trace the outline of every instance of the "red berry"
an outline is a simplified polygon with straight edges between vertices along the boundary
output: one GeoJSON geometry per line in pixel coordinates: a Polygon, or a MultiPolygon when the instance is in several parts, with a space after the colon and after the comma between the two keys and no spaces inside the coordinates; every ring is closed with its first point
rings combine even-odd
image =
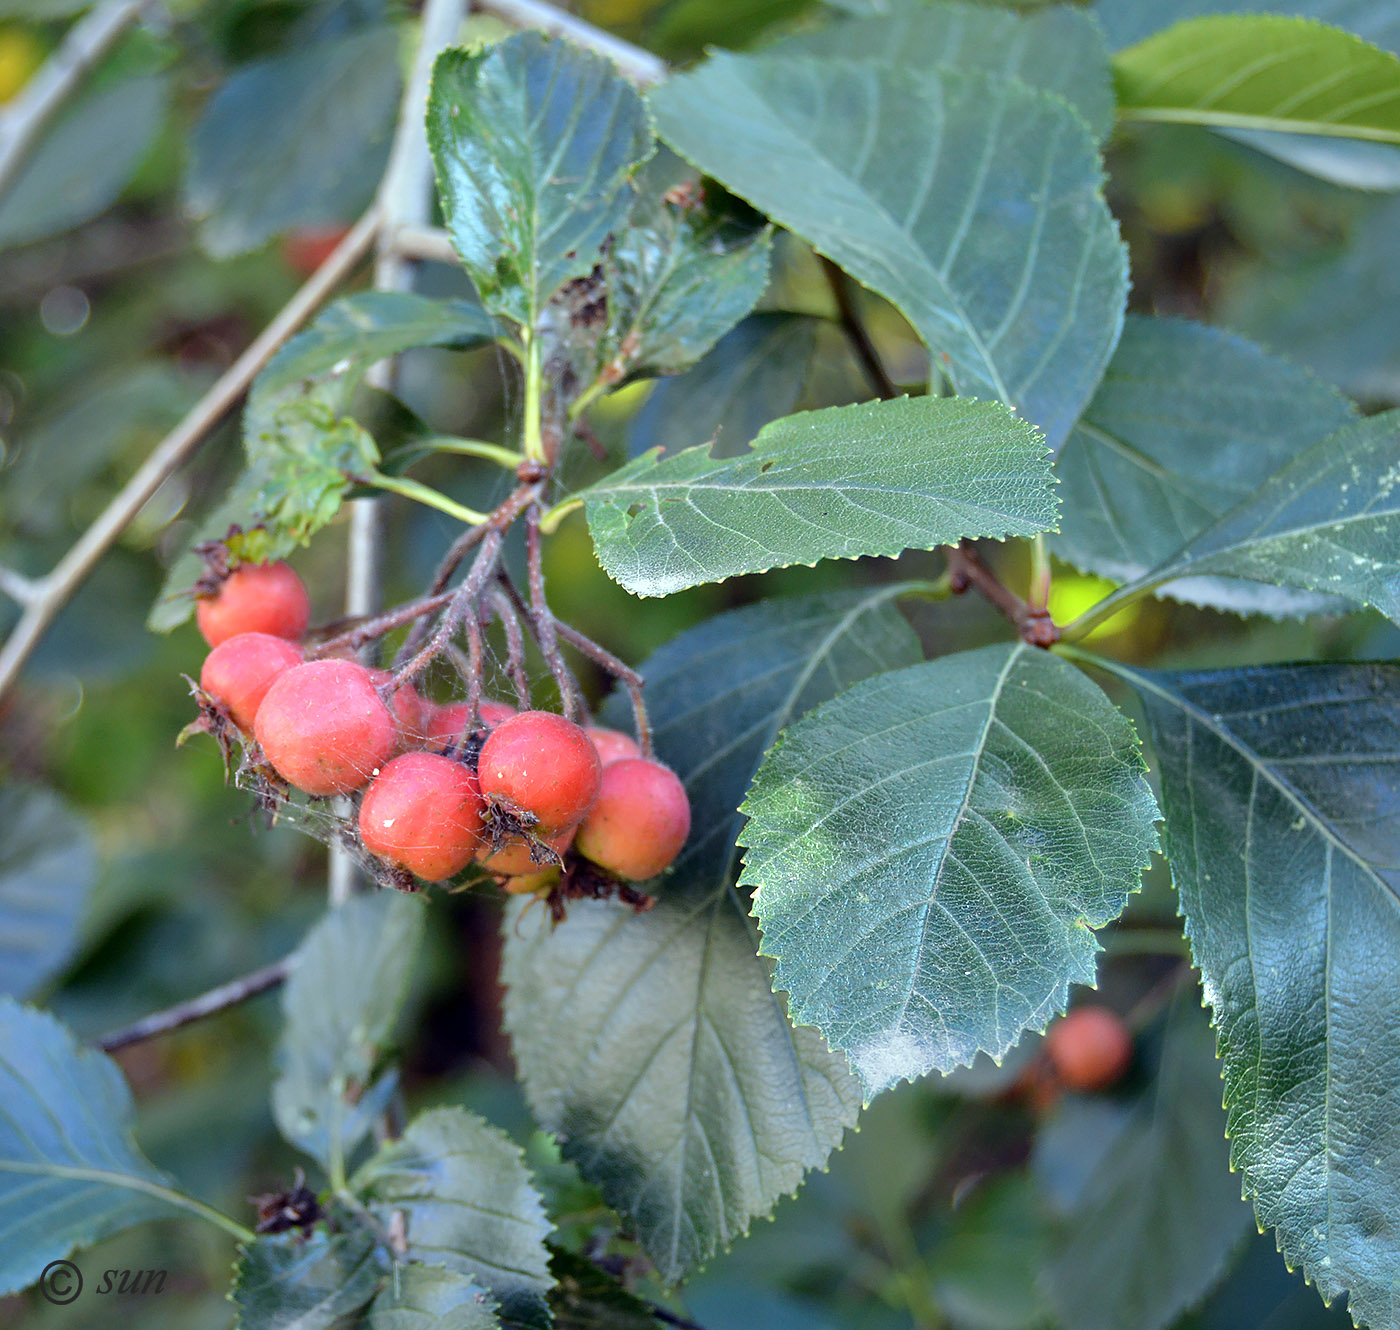
{"type": "Polygon", "coordinates": [[[245,633],[227,639],[214,648],[205,659],[200,676],[200,687],[223,707],[242,731],[251,731],[258,708],[274,680],[285,671],[302,662],[303,654],[299,646],[283,638],[261,633],[245,633]]]}
{"type": "Polygon", "coordinates": [[[476,777],[465,765],[433,753],[407,753],[388,762],[366,790],[358,819],[362,841],[369,851],[405,868],[426,881],[439,881],[454,875],[467,865],[481,845],[480,836],[484,806],[476,777]]]}
{"type": "MultiPolygon", "coordinates": [[[[550,869],[551,865],[547,858],[542,862],[533,857],[530,844],[522,837],[511,837],[496,851],[482,850],[479,857],[482,867],[489,872],[509,878],[525,875],[537,875],[550,869]]],[[[554,835],[540,838],[556,855],[562,856],[574,839],[574,832],[571,828],[554,835]]]]}
{"type": "Polygon", "coordinates": [[[560,715],[532,710],[503,720],[486,738],[480,754],[478,767],[483,795],[515,811],[533,813],[541,834],[574,827],[588,811],[597,795],[602,766],[590,740],[580,727],[560,715]]]}
{"type": "Polygon", "coordinates": [[[310,619],[310,603],[306,588],[297,574],[284,562],[267,564],[242,564],[232,571],[212,594],[200,597],[196,606],[198,628],[212,647],[235,636],[255,632],[295,640],[304,634],[310,619]]]}
{"type": "MultiPolygon", "coordinates": [[[[426,707],[425,738],[429,743],[444,745],[454,742],[461,738],[470,720],[470,705],[464,701],[443,705],[426,707]]],[[[484,700],[480,703],[479,712],[482,724],[489,730],[504,720],[517,714],[515,708],[507,704],[492,700],[484,700]]]]}
{"type": "Polygon", "coordinates": [[[1108,1008],[1096,1004],[1076,1007],[1050,1027],[1045,1040],[1046,1052],[1061,1084],[1075,1091],[1097,1091],[1111,1086],[1122,1077],[1131,1062],[1133,1050],[1132,1038],[1122,1019],[1108,1008]]]}
{"type": "Polygon", "coordinates": [[[623,759],[605,767],[597,800],[579,828],[576,845],[580,854],[616,875],[641,882],[668,868],[682,849],[690,829],[690,804],[683,784],[670,768],[646,759],[623,759]]]}
{"type": "MultiPolygon", "coordinates": [[[[425,725],[425,719],[430,707],[411,684],[404,684],[391,693],[389,705],[394,715],[400,741],[399,746],[401,750],[417,745],[421,742],[425,725]]],[[[371,680],[378,689],[390,683],[394,676],[390,671],[371,667],[368,671],[371,680]]]]}
{"type": "Polygon", "coordinates": [[[640,748],[636,741],[626,734],[616,730],[591,725],[585,731],[593,744],[603,767],[607,767],[614,762],[629,758],[638,758],[642,756],[640,748]]]}
{"type": "Polygon", "coordinates": [[[391,757],[398,739],[394,718],[379,697],[367,670],[353,662],[330,659],[304,663],[286,671],[273,682],[257,711],[253,731],[268,761],[288,783],[310,794],[321,796],[346,793],[365,785],[391,757]]]}

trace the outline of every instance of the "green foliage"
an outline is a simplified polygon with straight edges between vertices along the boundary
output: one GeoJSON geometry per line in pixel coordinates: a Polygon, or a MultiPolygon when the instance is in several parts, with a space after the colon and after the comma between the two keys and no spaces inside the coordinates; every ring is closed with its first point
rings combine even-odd
{"type": "Polygon", "coordinates": [[[664,459],[648,452],[581,493],[600,561],[610,575],[634,594],[656,596],[730,576],[834,558],[897,554],[908,548],[929,549],[970,536],[1030,535],[1055,525],[1056,506],[1044,445],[1036,431],[996,404],[918,397],[797,414],[765,426],[749,451],[731,459],[713,457],[703,445],[664,459]]]}
{"type": "Polygon", "coordinates": [[[409,1259],[445,1266],[482,1284],[499,1303],[502,1315],[509,1325],[549,1326],[544,1296],[551,1284],[545,1239],[550,1227],[519,1149],[498,1130],[476,1116],[459,1109],[439,1109],[418,1115],[400,1138],[385,1145],[356,1175],[353,1185],[378,1212],[387,1226],[393,1213],[401,1214],[406,1225],[409,1259]]]}
{"type": "Polygon", "coordinates": [[[532,329],[549,298],[567,281],[586,276],[597,262],[606,237],[625,224],[632,203],[627,177],[652,151],[651,127],[639,96],[606,59],[528,32],[478,54],[449,49],[436,62],[428,111],[428,131],[441,197],[453,243],[488,310],[532,329]]]}
{"type": "Polygon", "coordinates": [[[1125,256],[1101,193],[1101,163],[1083,119],[1060,99],[1011,79],[800,57],[717,55],[693,73],[673,79],[651,95],[660,133],[677,151],[828,256],[904,312],[932,352],[935,379],[945,374],[957,393],[1000,400],[1040,426],[1057,449],[1093,390],[1119,336],[1126,290],[1125,256]],[[917,137],[905,132],[910,123],[926,127],[917,137]]]}
{"type": "Polygon", "coordinates": [[[168,1189],[165,1178],[138,1151],[131,1137],[132,1102],[119,1070],[105,1055],[80,1048],[66,1029],[48,1015],[0,998],[0,1173],[0,1293],[11,1293],[33,1282],[48,1264],[129,1225],[177,1212],[184,1199],[168,1189]]]}
{"type": "Polygon", "coordinates": [[[800,34],[784,42],[780,50],[833,58],[872,61],[887,67],[954,70],[1014,78],[1028,86],[1059,95],[1078,110],[1099,140],[1106,138],[1113,125],[1115,102],[1107,50],[1097,25],[1083,12],[1058,6],[1023,15],[994,7],[950,0],[930,6],[911,0],[892,0],[878,15],[836,22],[816,32],[800,34]]]}
{"type": "Polygon", "coordinates": [[[1174,23],[1209,14],[1270,13],[1304,17],[1346,29],[1378,45],[1400,53],[1400,14],[1385,0],[1155,0],[1152,4],[1126,3],[1121,0],[1098,0],[1093,12],[1115,47],[1131,45],[1174,23]]]}
{"type": "Polygon", "coordinates": [[[1397,822],[1392,812],[1400,671],[1392,665],[1325,664],[1161,674],[1100,661],[1134,688],[1144,705],[1163,776],[1166,846],[1194,954],[1219,1033],[1233,1167],[1242,1172],[1261,1224],[1277,1229],[1281,1250],[1329,1300],[1345,1291],[1353,1317],[1375,1327],[1394,1326],[1394,1275],[1400,1256],[1394,1227],[1382,1220],[1400,1201],[1393,1100],[1387,1068],[1400,1018],[1393,975],[1400,935],[1396,904],[1397,822]]]}
{"type": "Polygon", "coordinates": [[[316,1158],[336,1180],[343,1177],[346,1162],[368,1135],[397,1083],[393,1072],[377,1075],[403,1003],[425,925],[425,912],[420,901],[388,891],[353,899],[328,913],[301,944],[283,995],[284,1028],[276,1056],[277,1072],[271,1099],[278,1126],[287,1139],[316,1158]]]}
{"type": "Polygon", "coordinates": [[[97,868],[95,849],[87,825],[51,791],[34,785],[12,784],[0,790],[0,994],[23,999],[62,968],[74,951],[80,921],[87,907],[97,868]]]}
{"type": "Polygon", "coordinates": [[[1256,15],[1244,17],[1210,17],[1184,22],[1121,53],[1114,59],[1120,115],[1124,119],[1270,130],[1400,144],[1400,59],[1342,30],[1299,19],[1256,15]]]}
{"type": "Polygon", "coordinates": [[[186,192],[188,208],[201,222],[200,241],[212,256],[223,258],[257,248],[292,226],[346,221],[367,203],[387,155],[392,115],[398,99],[397,32],[388,26],[378,26],[281,54],[239,70],[212,98],[191,137],[186,192]]]}
{"type": "MultiPolygon", "coordinates": [[[[664,1280],[674,1282],[746,1232],[750,1221],[799,1184],[806,1169],[822,1166],[856,1116],[859,1087],[812,1029],[792,1026],[760,956],[745,903],[734,891],[736,808],[764,752],[783,725],[857,680],[916,660],[917,644],[886,589],[774,601],[720,616],[678,637],[643,666],[658,755],[686,780],[696,830],[649,912],[634,916],[604,905],[577,904],[564,927],[544,931],[519,918],[506,921],[506,1022],[527,1094],[540,1125],[562,1137],[565,1153],[629,1219],[664,1280]]],[[[617,724],[622,709],[615,705],[603,718],[617,724]]]]}
{"type": "MultiPolygon", "coordinates": [[[[1051,548],[1074,566],[1120,581],[1131,581],[1168,558],[1236,504],[1251,497],[1272,474],[1303,451],[1355,418],[1354,408],[1329,387],[1238,338],[1196,324],[1131,316],[1105,378],[1056,461],[1064,516],[1051,548]]],[[[1240,611],[1309,612],[1318,607],[1318,597],[1292,594],[1267,585],[1194,578],[1170,584],[1167,594],[1196,603],[1240,611]]]]}
{"type": "Polygon", "coordinates": [[[125,187],[159,131],[166,112],[170,86],[160,75],[126,79],[84,96],[45,133],[0,199],[0,247],[6,248],[32,242],[79,225],[108,209],[125,187]]]}
{"type": "Polygon", "coordinates": [[[747,798],[743,882],[755,887],[753,909],[763,931],[763,953],[776,959],[775,985],[788,993],[795,1020],[814,1025],[848,1055],[868,1099],[899,1081],[965,1064],[983,1050],[999,1060],[1028,1028],[1039,1030],[1065,1006],[1070,982],[1093,982],[1096,947],[1091,931],[1119,915],[1156,845],[1155,810],[1133,728],[1092,683],[1056,657],[1018,644],[947,656],[860,683],[785,731],[761,767],[747,798]]]}
{"type": "Polygon", "coordinates": [[[231,1297],[238,1309],[238,1330],[329,1330],[373,1300],[384,1276],[383,1262],[370,1233],[362,1228],[338,1233],[294,1233],[260,1237],[240,1250],[231,1297]]]}
{"type": "Polygon", "coordinates": [[[412,1262],[397,1269],[370,1307],[366,1319],[366,1330],[492,1330],[499,1325],[492,1299],[470,1278],[446,1267],[412,1262]]]}
{"type": "Polygon", "coordinates": [[[1249,1227],[1250,1209],[1240,1198],[1239,1180],[1230,1171],[1219,1069],[1196,989],[1185,987],[1169,1008],[1154,1082],[1087,1181],[1066,1222],[1048,1277],[1050,1296],[1062,1324],[1089,1330],[1114,1330],[1126,1322],[1141,1330],[1160,1330],[1197,1303],[1221,1277],[1249,1227]]]}

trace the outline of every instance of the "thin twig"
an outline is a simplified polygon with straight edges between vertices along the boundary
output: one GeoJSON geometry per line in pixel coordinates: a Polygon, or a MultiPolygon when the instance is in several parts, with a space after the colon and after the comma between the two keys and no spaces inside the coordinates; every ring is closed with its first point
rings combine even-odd
{"type": "Polygon", "coordinates": [[[176,1030],[204,1018],[226,1010],[281,984],[290,974],[294,961],[294,956],[288,956],[191,999],[155,1013],[106,1035],[97,1044],[103,1051],[110,1052],[176,1030]]]}
{"type": "Polygon", "coordinates": [[[280,347],[320,305],[368,251],[377,227],[377,213],[372,209],[362,217],[325,261],[256,339],[166,437],[51,572],[38,582],[40,588],[0,651],[0,697],[6,692],[64,603],[149,500],[241,398],[252,380],[280,347]]]}
{"type": "Polygon", "coordinates": [[[386,239],[385,244],[394,253],[405,258],[455,265],[460,263],[446,229],[431,226],[403,224],[397,227],[386,239]]]}
{"type": "Polygon", "coordinates": [[[475,0],[473,7],[478,11],[492,14],[517,27],[538,29],[555,36],[565,37],[576,44],[609,57],[625,75],[642,84],[654,84],[664,80],[668,72],[666,64],[658,57],[542,0],[475,0]]]}
{"type": "Polygon", "coordinates": [[[96,8],[74,24],[58,48],[0,116],[0,198],[9,189],[45,127],[89,71],[93,69],[139,17],[146,0],[113,0],[96,8]]]}
{"type": "Polygon", "coordinates": [[[40,583],[4,565],[0,565],[0,592],[21,605],[27,605],[36,599],[41,593],[40,583]]]}
{"type": "Polygon", "coordinates": [[[950,588],[956,595],[974,587],[1009,620],[1016,626],[1023,639],[1033,646],[1048,647],[1058,640],[1059,631],[1046,611],[1033,608],[1003,584],[997,576],[986,566],[970,543],[964,541],[960,545],[947,547],[945,551],[948,559],[950,588]]]}
{"type": "Polygon", "coordinates": [[[526,664],[524,639],[519,617],[514,606],[501,587],[493,588],[488,598],[488,604],[502,625],[507,643],[507,672],[515,692],[518,706],[522,710],[530,710],[531,702],[528,675],[526,664]]]}
{"type": "Polygon", "coordinates": [[[653,738],[645,703],[642,676],[596,642],[566,623],[557,620],[555,627],[560,637],[603,668],[627,690],[631,701],[638,740],[644,757],[654,757],[653,738]]]}
{"type": "Polygon", "coordinates": [[[407,663],[397,667],[390,688],[395,689],[415,682],[442,651],[469,614],[475,614],[478,600],[487,584],[494,576],[503,540],[502,531],[491,528],[482,540],[480,549],[468,575],[456,590],[451,600],[441,616],[431,638],[407,663]]]}
{"type": "Polygon", "coordinates": [[[563,714],[576,721],[582,720],[582,698],[580,690],[558,648],[556,622],[545,597],[540,524],[540,507],[536,502],[526,511],[527,566],[530,603],[530,621],[537,641],[559,689],[563,714]]]}
{"type": "Polygon", "coordinates": [[[406,624],[415,622],[438,611],[450,602],[456,591],[441,593],[406,603],[380,615],[368,616],[316,644],[308,654],[313,657],[320,657],[337,650],[355,650],[406,624]]]}
{"type": "Polygon", "coordinates": [[[891,400],[901,396],[900,391],[883,364],[856,307],[849,277],[835,262],[823,255],[819,259],[835,300],[842,329],[858,358],[873,391],[883,400],[891,400]]]}

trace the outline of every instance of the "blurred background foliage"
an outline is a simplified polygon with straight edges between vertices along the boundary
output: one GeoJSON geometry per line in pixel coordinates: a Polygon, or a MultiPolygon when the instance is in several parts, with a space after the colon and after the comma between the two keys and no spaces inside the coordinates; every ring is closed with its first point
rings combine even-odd
{"type": "MultiPolygon", "coordinates": [[[[54,563],[151,447],[276,312],[369,199],[382,164],[414,15],[382,0],[175,0],[118,44],[55,123],[0,205],[0,563],[36,576],[54,563]]],[[[160,638],[143,627],[167,566],[239,461],[233,420],[153,500],[62,615],[0,713],[0,885],[41,894],[82,919],[77,947],[54,953],[52,973],[13,979],[90,1037],[285,954],[325,906],[324,848],[288,829],[261,829],[206,740],[175,750],[202,650],[192,625],[160,638]]],[[[901,1088],[879,1100],[834,1162],[672,1303],[710,1330],[905,1326],[914,1306],[934,1325],[1009,1330],[1043,1323],[1039,1270],[1056,1222],[1153,1076],[1153,1048],[1181,962],[1172,891],[1160,869],[1107,941],[1102,987],[1144,1034],[1134,1078],[1094,1107],[1009,1092],[1028,1049],[1008,1065],[901,1088]]],[[[1111,201],[1132,250],[1133,308],[1233,326],[1331,379],[1370,408],[1400,403],[1400,195],[1333,185],[1220,135],[1165,127],[1120,132],[1110,147],[1111,201]]],[[[856,400],[869,394],[836,328],[830,291],[809,252],[782,242],[764,305],[684,378],[620,391],[596,413],[598,447],[616,455],[654,445],[741,447],[763,422],[798,408],[856,400]]],[[[468,1102],[529,1146],[565,1243],[635,1261],[598,1202],[529,1123],[499,1028],[497,900],[483,892],[434,901],[435,929],[402,1052],[409,1103],[468,1102]]],[[[246,1215],[246,1197],[287,1182],[295,1159],[274,1131],[267,1102],[277,999],[268,997],[120,1056],[139,1103],[143,1148],[209,1203],[246,1215]]],[[[789,570],[638,606],[597,568],[582,521],[569,521],[549,546],[547,570],[555,609],[632,663],[701,617],[757,598],[896,576],[889,560],[789,570]]],[[[1397,633],[1374,616],[1275,624],[1151,601],[1104,627],[1099,645],[1133,660],[1175,665],[1397,655],[1397,633]]],[[[85,1270],[167,1268],[167,1290],[121,1311],[142,1328],[226,1326],[227,1242],[213,1229],[169,1223],[130,1231],[82,1258],[85,1270]]],[[[823,18],[816,0],[582,0],[581,15],[680,63],[711,45],[745,47],[823,18]]],[[[482,438],[509,438],[519,389],[499,354],[417,351],[404,360],[399,393],[439,430],[482,438]]],[[[1229,1275],[1183,1327],[1290,1330],[1350,1323],[1285,1270],[1269,1239],[1242,1231],[1229,1275]]],[[[82,0],[0,0],[0,104],[14,97],[57,44],[82,0]]],[[[454,532],[450,519],[388,499],[388,599],[413,595],[454,532]]],[[[910,611],[930,653],[962,650],[1006,635],[985,603],[969,598],[910,611]]],[[[0,1326],[110,1327],[113,1308],[97,1297],[60,1309],[23,1296],[0,1303],[0,1326]]],[[[343,520],[294,560],[327,619],[342,603],[343,520]]],[[[920,379],[922,349],[895,311],[867,297],[863,308],[896,381],[920,379]]],[[[446,458],[428,479],[461,500],[486,507],[495,476],[446,458]]],[[[1101,595],[1105,585],[1060,568],[1051,609],[1067,620],[1101,595]]],[[[419,287],[430,294],[466,293],[460,272],[425,264],[419,287]]],[[[1012,586],[1025,582],[1015,551],[989,552],[1012,586]]],[[[476,17],[473,36],[504,31],[494,19],[476,17]]],[[[1381,162],[1372,183],[1400,188],[1381,162]]],[[[0,598],[0,629],[16,612],[0,598]]]]}

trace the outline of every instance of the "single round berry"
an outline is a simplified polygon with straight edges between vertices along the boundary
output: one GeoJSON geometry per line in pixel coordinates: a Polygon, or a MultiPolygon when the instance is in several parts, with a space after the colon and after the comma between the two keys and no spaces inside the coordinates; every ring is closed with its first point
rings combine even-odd
{"type": "Polygon", "coordinates": [[[268,761],[287,782],[311,795],[323,796],[346,793],[365,785],[392,756],[398,737],[394,718],[379,696],[367,670],[353,662],[331,659],[304,663],[286,671],[273,682],[256,713],[254,733],[268,761]]]}
{"type": "MultiPolygon", "coordinates": [[[[431,745],[446,745],[461,739],[471,719],[471,705],[464,701],[442,705],[425,707],[425,738],[431,745]]],[[[517,714],[515,708],[505,703],[492,700],[483,700],[478,708],[482,725],[489,731],[502,721],[517,714]]]]}
{"type": "MultiPolygon", "coordinates": [[[[479,852],[478,858],[484,870],[509,879],[525,875],[537,875],[555,866],[546,852],[534,847],[523,837],[513,837],[504,842],[500,849],[492,851],[488,847],[479,852]]],[[[571,828],[541,839],[554,855],[561,857],[573,841],[575,831],[571,828]]]]}
{"type": "MultiPolygon", "coordinates": [[[[398,730],[400,751],[417,746],[421,743],[425,726],[425,719],[430,707],[411,684],[404,684],[390,693],[389,704],[398,730]]],[[[390,683],[394,676],[390,671],[370,667],[368,673],[373,685],[381,689],[390,683]]]]}
{"type": "Polygon", "coordinates": [[[643,881],[668,868],[682,849],[690,830],[690,805],[684,786],[674,772],[660,763],[638,758],[618,760],[605,768],[596,802],[579,827],[576,844],[579,853],[604,869],[628,880],[643,881]]]}
{"type": "Polygon", "coordinates": [[[300,578],[285,562],[266,564],[243,564],[234,569],[212,594],[200,597],[196,605],[196,618],[200,631],[211,646],[216,646],[232,637],[246,633],[257,632],[292,640],[299,639],[305,632],[310,619],[310,598],[300,578]]]}
{"type": "Polygon", "coordinates": [[[461,871],[479,850],[484,807],[476,777],[465,765],[433,753],[408,753],[387,762],[364,795],[359,816],[360,835],[366,849],[428,881],[440,881],[461,871]]]}
{"type": "Polygon", "coordinates": [[[601,766],[606,767],[614,762],[630,758],[640,758],[642,754],[639,746],[635,740],[623,732],[598,726],[586,727],[586,732],[599,756],[601,766]]]}
{"type": "Polygon", "coordinates": [[[1060,1082],[1067,1089],[1087,1092],[1105,1089],[1120,1080],[1132,1061],[1133,1048],[1131,1036],[1122,1019],[1108,1008],[1097,1005],[1086,1005],[1075,1008],[1052,1025],[1045,1038],[1046,1052],[1060,1082]]]}
{"type": "Polygon", "coordinates": [[[483,796],[515,812],[533,814],[542,835],[576,826],[588,811],[598,792],[602,766],[591,742],[581,728],[558,714],[530,710],[502,721],[486,738],[479,757],[478,768],[483,796]]]}
{"type": "Polygon", "coordinates": [[[251,731],[258,708],[274,680],[287,670],[301,663],[304,656],[299,646],[283,638],[261,633],[245,633],[225,640],[211,650],[201,669],[200,687],[228,712],[235,724],[245,732],[251,731]]]}

